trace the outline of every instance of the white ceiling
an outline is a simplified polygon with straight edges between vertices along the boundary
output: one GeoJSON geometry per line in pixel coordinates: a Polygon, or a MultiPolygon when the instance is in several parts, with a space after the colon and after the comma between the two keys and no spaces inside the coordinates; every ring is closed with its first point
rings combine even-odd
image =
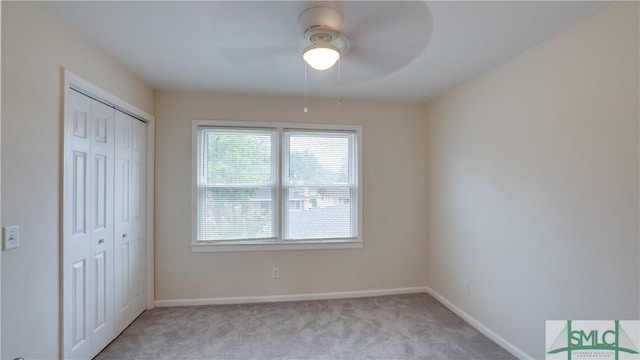
{"type": "Polygon", "coordinates": [[[308,69],[308,93],[312,97],[347,98],[411,102],[427,100],[505,61],[519,53],[606,7],[608,2],[579,1],[557,2],[525,1],[501,2],[342,1],[337,2],[301,1],[195,1],[126,2],[104,1],[78,1],[74,2],[44,2],[45,6],[82,32],[95,43],[130,68],[156,89],[284,96],[303,96],[305,69],[301,58],[302,32],[297,20],[303,10],[318,5],[334,7],[344,15],[343,34],[351,41],[351,47],[341,60],[340,71],[335,67],[325,72],[308,69]]]}

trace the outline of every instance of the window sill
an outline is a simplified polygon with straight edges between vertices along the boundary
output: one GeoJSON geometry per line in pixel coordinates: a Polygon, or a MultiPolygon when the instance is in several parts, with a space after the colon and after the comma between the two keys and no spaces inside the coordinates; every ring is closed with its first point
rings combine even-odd
{"type": "Polygon", "coordinates": [[[306,242],[288,243],[255,243],[233,244],[192,244],[191,248],[193,253],[222,252],[233,252],[256,251],[278,251],[301,250],[320,250],[343,249],[354,249],[363,248],[363,242],[358,240],[342,240],[340,241],[306,242]]]}

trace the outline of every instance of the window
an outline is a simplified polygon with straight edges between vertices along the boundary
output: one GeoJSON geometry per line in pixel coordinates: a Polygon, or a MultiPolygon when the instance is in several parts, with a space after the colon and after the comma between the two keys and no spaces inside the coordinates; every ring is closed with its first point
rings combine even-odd
{"type": "Polygon", "coordinates": [[[322,126],[293,124],[204,121],[194,120],[193,125],[194,159],[192,251],[224,251],[320,248],[346,248],[361,247],[360,168],[360,126],[322,126]]]}

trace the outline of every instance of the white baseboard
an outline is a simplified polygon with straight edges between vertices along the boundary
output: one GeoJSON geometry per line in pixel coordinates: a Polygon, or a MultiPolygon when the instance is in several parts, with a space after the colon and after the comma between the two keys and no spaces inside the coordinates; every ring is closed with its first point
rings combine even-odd
{"type": "Polygon", "coordinates": [[[534,359],[526,353],[503,338],[491,330],[474,318],[429,287],[426,287],[426,292],[432,296],[450,310],[463,319],[480,332],[495,342],[516,357],[522,360],[534,359]]]}
{"type": "Polygon", "coordinates": [[[375,290],[353,291],[339,292],[300,294],[286,295],[256,296],[240,297],[204,298],[194,299],[183,299],[155,300],[155,307],[187,306],[208,305],[259,303],[297,301],[354,298],[418,293],[427,293],[427,287],[408,287],[406,288],[380,289],[375,290]]]}

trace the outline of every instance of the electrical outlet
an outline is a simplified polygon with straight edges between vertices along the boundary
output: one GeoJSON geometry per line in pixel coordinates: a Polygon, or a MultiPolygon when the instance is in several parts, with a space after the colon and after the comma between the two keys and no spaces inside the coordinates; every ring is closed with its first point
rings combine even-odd
{"type": "Polygon", "coordinates": [[[275,279],[279,279],[280,277],[280,271],[279,267],[273,267],[272,270],[272,278],[275,279]]]}
{"type": "Polygon", "coordinates": [[[465,294],[468,294],[469,292],[469,281],[465,280],[464,279],[463,290],[465,294]]]}
{"type": "Polygon", "coordinates": [[[5,251],[17,248],[19,244],[19,229],[17,225],[13,226],[7,226],[3,228],[3,235],[4,245],[3,247],[5,251]]]}

